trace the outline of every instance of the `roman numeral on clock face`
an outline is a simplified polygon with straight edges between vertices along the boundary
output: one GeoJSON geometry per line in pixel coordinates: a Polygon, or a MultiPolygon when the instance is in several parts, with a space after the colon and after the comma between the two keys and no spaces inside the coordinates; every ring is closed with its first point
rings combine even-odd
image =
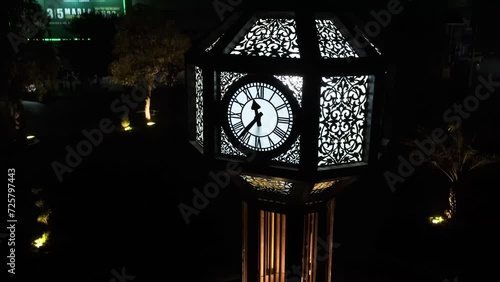
{"type": "Polygon", "coordinates": [[[258,148],[262,148],[261,140],[259,136],[258,138],[256,135],[255,139],[256,137],[255,143],[255,147],[258,148]]]}
{"type": "Polygon", "coordinates": [[[236,112],[231,112],[230,117],[230,118],[241,119],[242,117],[242,116],[241,112],[235,113],[236,112]]]}
{"type": "Polygon", "coordinates": [[[249,132],[245,132],[245,133],[242,138],[242,142],[248,144],[251,136],[252,136],[249,132]]]}
{"type": "Polygon", "coordinates": [[[290,118],[288,117],[278,117],[277,122],[280,123],[288,124],[290,122],[290,118]]]}
{"type": "Polygon", "coordinates": [[[272,146],[270,147],[274,147],[275,144],[270,136],[268,136],[268,140],[270,145],[272,146]]]}
{"type": "Polygon", "coordinates": [[[243,92],[246,96],[247,100],[251,100],[253,99],[249,89],[247,88],[245,88],[242,90],[243,92]]]}
{"type": "Polygon", "coordinates": [[[278,126],[276,127],[275,128],[273,132],[275,134],[282,139],[286,137],[286,132],[279,127],[278,126]]]}
{"type": "Polygon", "coordinates": [[[264,89],[265,89],[263,85],[257,85],[256,88],[256,93],[257,91],[256,98],[264,99],[264,89]]]}
{"type": "Polygon", "coordinates": [[[244,126],[242,122],[240,120],[239,122],[233,125],[233,128],[236,133],[237,133],[243,130],[244,128],[244,126]]]}
{"type": "Polygon", "coordinates": [[[284,103],[276,107],[277,112],[278,111],[286,107],[286,103],[285,105],[284,103]]]}

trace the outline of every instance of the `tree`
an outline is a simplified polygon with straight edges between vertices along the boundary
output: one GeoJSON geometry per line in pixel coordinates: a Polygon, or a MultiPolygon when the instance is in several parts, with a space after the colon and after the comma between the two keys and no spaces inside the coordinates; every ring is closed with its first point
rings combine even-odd
{"type": "MultiPolygon", "coordinates": [[[[427,163],[433,168],[437,169],[445,175],[450,182],[448,197],[448,208],[444,211],[444,215],[450,220],[457,214],[457,193],[459,189],[464,188],[463,181],[466,175],[472,171],[498,161],[498,158],[489,154],[484,154],[480,152],[472,146],[473,140],[469,142],[467,141],[462,128],[451,124],[448,128],[449,137],[443,142],[439,142],[435,143],[435,150],[428,156],[427,163]]],[[[429,135],[427,140],[432,140],[429,135]]]]}
{"type": "Polygon", "coordinates": [[[2,70],[5,74],[1,77],[6,80],[6,89],[0,93],[0,114],[4,129],[8,132],[4,135],[8,144],[15,140],[24,142],[24,122],[23,109],[21,100],[26,93],[28,89],[32,90],[38,87],[38,91],[43,91],[44,86],[43,82],[53,74],[57,64],[55,60],[55,52],[52,47],[41,40],[47,32],[49,20],[45,12],[35,0],[15,0],[6,2],[7,8],[7,16],[2,20],[7,29],[7,35],[4,39],[4,49],[6,52],[6,57],[2,70]]]}
{"type": "Polygon", "coordinates": [[[161,13],[144,8],[136,8],[128,13],[122,20],[115,38],[115,44],[114,53],[117,58],[111,65],[111,73],[114,82],[126,85],[131,86],[143,83],[146,89],[147,95],[145,102],[145,116],[146,120],[151,120],[150,105],[151,107],[151,96],[153,88],[158,85],[172,86],[176,81],[176,77],[184,68],[184,55],[190,45],[190,38],[181,32],[177,25],[172,21],[165,18],[161,13]]]}

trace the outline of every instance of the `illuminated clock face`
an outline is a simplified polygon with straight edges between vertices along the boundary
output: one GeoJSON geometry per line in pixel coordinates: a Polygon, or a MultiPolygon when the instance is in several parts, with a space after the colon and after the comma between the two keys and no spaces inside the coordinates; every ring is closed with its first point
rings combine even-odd
{"type": "Polygon", "coordinates": [[[239,145],[246,149],[258,152],[273,152],[284,146],[284,144],[292,139],[295,122],[296,108],[296,102],[292,96],[282,87],[286,87],[273,81],[269,81],[249,80],[235,88],[234,92],[229,92],[226,97],[227,107],[226,117],[227,121],[226,126],[229,137],[239,145]]]}

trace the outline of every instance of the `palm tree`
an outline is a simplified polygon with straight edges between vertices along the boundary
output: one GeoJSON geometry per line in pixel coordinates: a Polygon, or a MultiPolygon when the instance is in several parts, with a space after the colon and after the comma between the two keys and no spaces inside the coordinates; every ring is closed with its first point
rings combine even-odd
{"type": "Polygon", "coordinates": [[[444,143],[436,143],[435,150],[428,157],[428,162],[433,168],[437,169],[445,175],[450,180],[450,185],[448,199],[448,208],[444,211],[444,215],[450,220],[453,218],[457,211],[457,190],[460,186],[465,175],[476,169],[490,164],[498,160],[495,156],[481,153],[476,149],[471,146],[474,140],[470,143],[466,142],[462,128],[452,125],[448,127],[449,137],[444,143]]]}

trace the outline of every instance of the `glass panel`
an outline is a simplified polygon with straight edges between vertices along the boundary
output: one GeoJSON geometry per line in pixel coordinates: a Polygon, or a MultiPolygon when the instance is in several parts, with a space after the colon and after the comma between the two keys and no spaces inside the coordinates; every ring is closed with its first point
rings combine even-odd
{"type": "Polygon", "coordinates": [[[320,51],[322,58],[328,59],[333,58],[338,58],[359,57],[336,26],[332,20],[316,20],[316,25],[320,51]]]}
{"type": "Polygon", "coordinates": [[[203,145],[203,92],[203,77],[201,68],[197,67],[195,67],[195,81],[196,79],[195,86],[196,96],[195,100],[196,106],[196,140],[202,147],[203,145]]]}
{"type": "Polygon", "coordinates": [[[363,155],[365,136],[365,127],[367,123],[367,112],[368,90],[369,76],[345,76],[343,77],[323,77],[322,82],[320,102],[321,107],[319,124],[318,165],[323,166],[359,162],[363,160],[363,155]]]}
{"type": "Polygon", "coordinates": [[[286,215],[267,211],[260,211],[259,238],[259,282],[285,282],[286,278],[285,266],[286,256],[285,258],[286,238],[286,215]]]}
{"type": "Polygon", "coordinates": [[[299,106],[301,106],[302,100],[302,96],[303,78],[299,76],[274,75],[279,80],[291,90],[294,96],[299,104],[299,106]]]}
{"type": "Polygon", "coordinates": [[[246,73],[226,72],[221,72],[220,75],[220,87],[221,99],[227,92],[229,87],[235,82],[239,79],[247,75],[246,73]]]}
{"type": "Polygon", "coordinates": [[[221,140],[220,149],[222,154],[227,155],[236,156],[240,156],[245,157],[245,155],[234,146],[232,144],[229,140],[227,136],[224,132],[223,128],[220,129],[221,135],[221,140]]]}
{"type": "Polygon", "coordinates": [[[293,183],[275,179],[259,177],[246,175],[241,175],[242,178],[250,184],[257,190],[262,191],[278,193],[287,195],[290,194],[291,189],[293,185],[293,183]]]}
{"type": "Polygon", "coordinates": [[[272,159],[272,160],[289,164],[299,164],[300,160],[300,135],[295,142],[294,142],[289,150],[282,154],[272,159]]]}
{"type": "Polygon", "coordinates": [[[295,20],[291,19],[259,19],[245,35],[241,40],[230,53],[236,55],[262,56],[268,57],[295,58],[300,58],[299,47],[297,42],[296,25],[295,20]]]}

